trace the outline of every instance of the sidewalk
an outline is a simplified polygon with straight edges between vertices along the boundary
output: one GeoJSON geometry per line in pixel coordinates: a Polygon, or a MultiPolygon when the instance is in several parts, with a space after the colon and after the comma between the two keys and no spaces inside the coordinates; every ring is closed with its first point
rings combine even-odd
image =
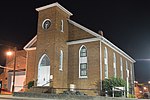
{"type": "Polygon", "coordinates": [[[11,95],[2,95],[4,94],[0,95],[0,99],[7,99],[20,100],[51,100],[53,99],[40,98],[33,98],[29,97],[31,98],[27,97],[15,97],[11,95]]]}

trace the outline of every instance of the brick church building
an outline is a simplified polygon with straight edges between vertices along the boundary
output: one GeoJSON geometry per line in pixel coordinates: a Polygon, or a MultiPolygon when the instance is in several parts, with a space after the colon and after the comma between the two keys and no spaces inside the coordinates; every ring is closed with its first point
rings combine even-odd
{"type": "Polygon", "coordinates": [[[48,5],[36,9],[38,12],[38,16],[37,35],[23,48],[26,52],[26,74],[25,72],[26,77],[25,84],[31,81],[35,81],[35,86],[40,87],[51,87],[55,88],[57,93],[61,92],[70,87],[71,83],[78,90],[90,95],[96,95],[94,89],[102,90],[102,80],[112,77],[119,77],[125,80],[131,84],[133,84],[134,78],[134,66],[135,60],[133,59],[120,49],[104,37],[103,38],[102,32],[96,33],[85,27],[77,23],[70,19],[73,14],[56,2],[52,4],[48,5]],[[97,83],[97,85],[94,84],[97,83]]]}

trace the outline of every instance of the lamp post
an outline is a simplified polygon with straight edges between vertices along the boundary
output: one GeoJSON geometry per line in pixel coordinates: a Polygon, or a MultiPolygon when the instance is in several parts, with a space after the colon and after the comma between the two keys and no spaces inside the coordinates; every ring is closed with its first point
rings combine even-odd
{"type": "Polygon", "coordinates": [[[150,81],[148,81],[148,91],[150,94],[150,81]]]}
{"type": "Polygon", "coordinates": [[[13,55],[13,62],[14,60],[13,67],[13,76],[12,89],[12,93],[14,93],[15,85],[15,77],[16,63],[16,55],[17,47],[14,47],[13,52],[12,51],[6,52],[6,55],[11,56],[13,55]]]}

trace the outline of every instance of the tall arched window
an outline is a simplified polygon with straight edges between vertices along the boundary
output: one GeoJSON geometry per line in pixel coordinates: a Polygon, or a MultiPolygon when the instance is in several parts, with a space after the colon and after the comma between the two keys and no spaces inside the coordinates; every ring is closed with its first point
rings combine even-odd
{"type": "Polygon", "coordinates": [[[65,21],[61,20],[61,32],[64,32],[64,22],[65,21]]]}
{"type": "Polygon", "coordinates": [[[87,71],[88,73],[87,62],[87,48],[83,45],[82,45],[79,50],[79,78],[87,78],[87,73],[88,75],[87,71]]]}
{"type": "Polygon", "coordinates": [[[133,68],[132,70],[133,67],[131,63],[130,65],[130,72],[131,82],[133,82],[133,74],[132,72],[133,68]]]}
{"type": "Polygon", "coordinates": [[[107,48],[105,46],[104,53],[104,69],[105,77],[107,80],[108,76],[108,55],[107,48]]]}
{"type": "Polygon", "coordinates": [[[123,66],[122,57],[120,57],[120,73],[121,71],[120,75],[121,73],[121,77],[123,80],[123,66]]]}
{"type": "Polygon", "coordinates": [[[128,67],[128,62],[126,60],[126,75],[128,79],[129,77],[129,72],[130,74],[128,67]]]}
{"type": "Polygon", "coordinates": [[[117,54],[113,53],[113,63],[114,73],[114,77],[116,77],[116,55],[117,54]]]}
{"type": "Polygon", "coordinates": [[[63,68],[63,52],[64,51],[60,50],[60,61],[59,70],[61,70],[62,72],[63,68]]]}

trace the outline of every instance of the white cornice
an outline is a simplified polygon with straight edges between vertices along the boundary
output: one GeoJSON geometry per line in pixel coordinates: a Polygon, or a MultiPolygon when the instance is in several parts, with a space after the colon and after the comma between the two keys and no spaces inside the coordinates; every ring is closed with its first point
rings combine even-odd
{"type": "Polygon", "coordinates": [[[108,40],[105,38],[103,37],[99,39],[101,40],[101,41],[115,51],[126,58],[127,59],[132,62],[134,63],[137,62],[123,51],[116,46],[108,40]]]}
{"type": "Polygon", "coordinates": [[[27,51],[36,50],[36,47],[33,47],[29,48],[23,49],[27,51]]]}
{"type": "Polygon", "coordinates": [[[99,41],[99,39],[97,38],[90,38],[88,39],[77,40],[68,42],[67,41],[67,45],[70,45],[83,43],[92,42],[99,41]]]}
{"type": "Polygon", "coordinates": [[[100,38],[92,38],[79,40],[75,40],[73,41],[67,42],[67,45],[73,45],[83,43],[91,42],[100,41],[104,43],[105,44],[118,53],[130,61],[134,63],[137,62],[133,59],[123,51],[116,46],[108,40],[106,38],[102,37],[100,38]]]}
{"type": "Polygon", "coordinates": [[[30,41],[29,41],[27,45],[25,45],[23,49],[26,50],[28,49],[26,48],[30,48],[37,40],[37,35],[30,41]]]}
{"type": "Polygon", "coordinates": [[[69,19],[68,20],[69,23],[74,25],[79,28],[83,30],[96,37],[100,37],[102,36],[89,29],[73,21],[69,19]]]}
{"type": "Polygon", "coordinates": [[[66,9],[57,2],[55,3],[54,3],[41,7],[35,9],[38,11],[44,10],[55,6],[57,6],[58,7],[70,16],[74,15],[66,9]]]}

